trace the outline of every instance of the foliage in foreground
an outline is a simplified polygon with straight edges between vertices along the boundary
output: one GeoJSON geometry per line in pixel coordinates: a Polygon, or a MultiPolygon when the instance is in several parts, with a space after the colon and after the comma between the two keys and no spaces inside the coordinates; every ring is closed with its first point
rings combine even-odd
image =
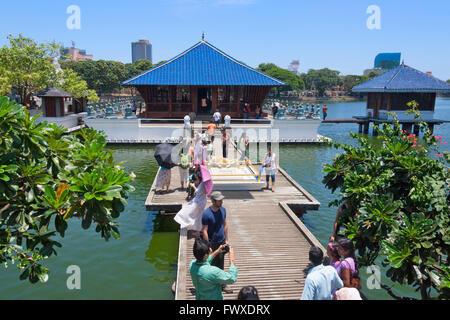
{"type": "Polygon", "coordinates": [[[40,264],[42,260],[56,254],[61,245],[56,239],[58,234],[63,238],[66,234],[69,220],[73,218],[80,219],[83,229],[89,229],[93,223],[96,231],[106,240],[120,237],[117,220],[124,210],[128,196],[134,189],[129,183],[130,177],[119,164],[115,164],[111,152],[105,150],[106,140],[104,135],[92,129],[86,129],[71,135],[63,135],[65,128],[45,123],[35,124],[36,117],[31,119],[25,107],[15,104],[5,97],[0,100],[0,263],[7,267],[9,262],[16,263],[22,271],[21,280],[29,279],[32,283],[47,281],[49,270],[40,264]]]}
{"type": "MultiPolygon", "coordinates": [[[[339,199],[329,204],[337,206],[347,201],[350,209],[344,210],[339,222],[346,227],[344,235],[353,240],[360,256],[361,265],[371,266],[379,256],[383,259],[383,265],[387,267],[386,277],[396,283],[410,285],[420,292],[422,299],[429,299],[433,288],[442,300],[450,298],[450,270],[448,258],[450,246],[450,224],[449,193],[450,177],[448,165],[450,158],[448,152],[440,153],[438,147],[443,137],[435,137],[428,128],[425,122],[420,122],[420,128],[424,135],[422,145],[418,144],[416,136],[403,133],[397,120],[393,128],[388,125],[385,129],[377,128],[382,142],[382,147],[375,146],[362,136],[352,133],[352,137],[359,141],[360,147],[334,143],[335,148],[340,148],[345,151],[336,157],[331,164],[325,164],[325,175],[323,182],[333,192],[340,188],[339,199]]],[[[410,105],[418,118],[417,104],[413,101],[410,105]]],[[[397,298],[389,287],[383,286],[393,296],[397,298]]]]}

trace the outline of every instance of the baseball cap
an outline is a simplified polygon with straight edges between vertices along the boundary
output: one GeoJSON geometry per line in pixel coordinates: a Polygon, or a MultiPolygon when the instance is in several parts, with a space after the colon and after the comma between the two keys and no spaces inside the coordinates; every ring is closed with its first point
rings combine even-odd
{"type": "Polygon", "coordinates": [[[212,193],[210,197],[211,199],[212,200],[219,201],[224,199],[224,197],[222,193],[218,191],[216,191],[212,193]]]}

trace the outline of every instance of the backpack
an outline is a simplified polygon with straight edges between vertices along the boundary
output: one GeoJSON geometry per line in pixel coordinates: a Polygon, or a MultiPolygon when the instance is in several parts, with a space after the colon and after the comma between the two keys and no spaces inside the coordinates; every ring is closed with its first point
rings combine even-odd
{"type": "Polygon", "coordinates": [[[180,167],[184,169],[190,168],[189,167],[190,163],[189,159],[189,155],[185,154],[181,154],[180,159],[180,167]]]}

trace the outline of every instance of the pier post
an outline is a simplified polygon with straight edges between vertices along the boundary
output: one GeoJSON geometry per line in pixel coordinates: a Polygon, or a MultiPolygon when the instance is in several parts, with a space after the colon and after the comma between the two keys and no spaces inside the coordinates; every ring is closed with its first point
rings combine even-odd
{"type": "Polygon", "coordinates": [[[363,131],[362,127],[363,127],[362,123],[359,123],[359,131],[358,129],[359,134],[362,134],[362,129],[363,131]]]}
{"type": "Polygon", "coordinates": [[[364,125],[364,134],[368,134],[369,132],[369,126],[370,122],[366,122],[364,125]]]}
{"type": "Polygon", "coordinates": [[[378,136],[379,132],[378,134],[378,126],[374,126],[372,132],[372,136],[378,136]]]}

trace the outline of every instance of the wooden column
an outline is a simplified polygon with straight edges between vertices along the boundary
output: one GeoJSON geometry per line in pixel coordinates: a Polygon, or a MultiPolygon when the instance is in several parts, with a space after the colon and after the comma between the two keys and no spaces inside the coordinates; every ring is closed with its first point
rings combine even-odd
{"type": "Polygon", "coordinates": [[[387,111],[390,112],[391,110],[391,93],[387,93],[387,111]]]}
{"type": "Polygon", "coordinates": [[[191,89],[191,99],[193,106],[192,112],[197,113],[198,99],[198,91],[196,86],[192,86],[191,89]]]}
{"type": "Polygon", "coordinates": [[[214,114],[217,110],[218,106],[218,88],[217,86],[212,88],[212,111],[214,114]]]}
{"type": "Polygon", "coordinates": [[[376,93],[376,107],[374,111],[374,117],[377,118],[379,117],[379,110],[381,109],[382,101],[382,93],[376,93]]]}
{"type": "Polygon", "coordinates": [[[169,114],[170,114],[169,118],[172,118],[172,109],[173,107],[172,102],[173,98],[174,90],[176,90],[176,87],[172,86],[169,86],[168,88],[168,92],[169,98],[168,96],[169,104],[169,114]]]}
{"type": "Polygon", "coordinates": [[[241,92],[240,87],[236,86],[235,89],[237,102],[236,105],[236,111],[240,116],[238,117],[242,117],[242,114],[240,109],[241,107],[241,92]]]}

